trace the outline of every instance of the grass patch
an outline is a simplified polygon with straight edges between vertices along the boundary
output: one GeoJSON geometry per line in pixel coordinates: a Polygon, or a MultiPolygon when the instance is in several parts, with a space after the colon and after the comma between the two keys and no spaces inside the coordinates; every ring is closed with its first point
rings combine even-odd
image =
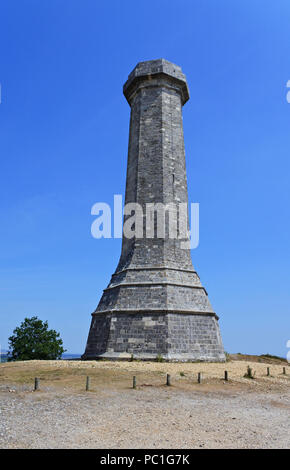
{"type": "Polygon", "coordinates": [[[287,360],[286,359],[279,356],[272,355],[267,353],[267,354],[260,355],[261,358],[269,359],[273,359],[285,362],[287,362],[287,360]]]}
{"type": "Polygon", "coordinates": [[[163,362],[164,362],[164,359],[162,355],[160,354],[158,354],[155,359],[155,362],[160,362],[158,363],[163,362]]]}

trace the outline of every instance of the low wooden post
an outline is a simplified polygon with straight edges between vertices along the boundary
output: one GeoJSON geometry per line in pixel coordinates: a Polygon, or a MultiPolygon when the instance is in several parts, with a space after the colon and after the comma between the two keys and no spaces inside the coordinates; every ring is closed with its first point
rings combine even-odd
{"type": "Polygon", "coordinates": [[[228,371],[225,371],[224,376],[224,380],[227,381],[228,381],[228,371]]]}
{"type": "Polygon", "coordinates": [[[253,379],[253,375],[252,368],[251,369],[249,365],[247,368],[247,371],[244,377],[245,377],[253,379]]]}
{"type": "Polygon", "coordinates": [[[87,376],[86,381],[86,391],[89,391],[90,389],[90,378],[91,377],[87,376]]]}
{"type": "Polygon", "coordinates": [[[133,384],[132,388],[135,389],[136,389],[136,376],[133,376],[133,384]]]}
{"type": "Polygon", "coordinates": [[[171,386],[171,377],[168,373],[166,379],[166,384],[167,386],[171,386]]]}
{"type": "Polygon", "coordinates": [[[40,390],[39,389],[39,378],[35,378],[34,383],[34,391],[40,390]]]}
{"type": "Polygon", "coordinates": [[[200,372],[198,374],[198,383],[200,384],[202,380],[202,376],[200,372]]]}
{"type": "Polygon", "coordinates": [[[270,367],[267,367],[267,376],[270,376],[270,367]]]}
{"type": "Polygon", "coordinates": [[[286,375],[286,367],[283,367],[283,375],[286,375]]]}

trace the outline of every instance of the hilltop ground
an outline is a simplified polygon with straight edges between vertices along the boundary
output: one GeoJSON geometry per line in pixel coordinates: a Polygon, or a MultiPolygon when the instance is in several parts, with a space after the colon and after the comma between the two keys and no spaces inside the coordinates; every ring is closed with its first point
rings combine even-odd
{"type": "Polygon", "coordinates": [[[0,448],[203,448],[290,448],[290,396],[289,392],[290,378],[290,368],[288,364],[277,359],[236,355],[226,364],[137,362],[79,361],[30,361],[0,364],[0,448]],[[244,378],[248,364],[255,372],[255,379],[244,378]],[[33,393],[34,377],[40,377],[40,390],[33,393]],[[91,388],[89,392],[85,391],[86,376],[90,376],[91,388]],[[171,375],[172,387],[165,386],[167,372],[171,375]],[[137,390],[132,389],[132,375],[137,377],[137,390]],[[202,384],[197,383],[197,372],[202,372],[202,384]],[[229,375],[229,382],[224,381],[225,369],[229,375]],[[270,367],[270,376],[267,376],[267,367],[270,367]],[[282,373],[286,367],[286,376],[282,373]]]}

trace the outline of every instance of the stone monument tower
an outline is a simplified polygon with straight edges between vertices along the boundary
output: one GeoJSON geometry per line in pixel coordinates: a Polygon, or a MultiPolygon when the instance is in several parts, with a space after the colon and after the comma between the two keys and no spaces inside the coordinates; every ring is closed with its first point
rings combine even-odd
{"type": "MultiPolygon", "coordinates": [[[[168,360],[184,361],[189,360],[224,361],[225,357],[216,314],[213,310],[207,294],[192,264],[189,246],[186,250],[181,243],[187,240],[188,235],[183,239],[169,236],[168,221],[166,217],[164,238],[159,238],[155,233],[149,237],[144,233],[144,238],[127,238],[123,235],[121,256],[117,268],[104,292],[97,308],[93,314],[86,349],[82,359],[106,358],[111,359],[124,359],[129,358],[154,359],[159,355],[168,360]]],[[[189,98],[188,85],[180,67],[163,59],[139,62],[126,81],[123,91],[131,109],[125,204],[137,202],[144,210],[147,203],[188,203],[182,116],[182,107],[189,98]]],[[[156,229],[156,215],[153,223],[156,229]]],[[[144,216],[143,224],[145,228],[146,221],[144,216]]]]}

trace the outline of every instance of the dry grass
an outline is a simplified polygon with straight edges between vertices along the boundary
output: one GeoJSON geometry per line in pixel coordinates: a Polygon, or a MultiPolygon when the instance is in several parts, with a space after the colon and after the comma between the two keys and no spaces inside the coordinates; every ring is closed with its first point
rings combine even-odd
{"type": "Polygon", "coordinates": [[[29,361],[0,364],[0,385],[11,384],[32,386],[35,377],[39,377],[41,386],[65,389],[76,392],[84,391],[86,376],[91,376],[91,390],[112,389],[129,389],[132,384],[132,376],[137,375],[137,386],[164,386],[166,372],[171,375],[172,384],[177,387],[186,389],[190,386],[204,387],[217,390],[224,385],[224,371],[228,370],[229,380],[227,385],[257,388],[279,387],[290,383],[290,371],[289,364],[277,361],[255,362],[251,356],[245,360],[235,360],[225,363],[171,363],[145,362],[77,361],[29,361]],[[244,377],[249,362],[251,362],[251,367],[255,373],[255,380],[249,380],[244,377]],[[198,372],[202,372],[202,385],[196,385],[198,372]],[[270,377],[267,377],[267,367],[270,367],[270,377]],[[283,375],[283,367],[286,367],[287,375],[283,375]]]}

